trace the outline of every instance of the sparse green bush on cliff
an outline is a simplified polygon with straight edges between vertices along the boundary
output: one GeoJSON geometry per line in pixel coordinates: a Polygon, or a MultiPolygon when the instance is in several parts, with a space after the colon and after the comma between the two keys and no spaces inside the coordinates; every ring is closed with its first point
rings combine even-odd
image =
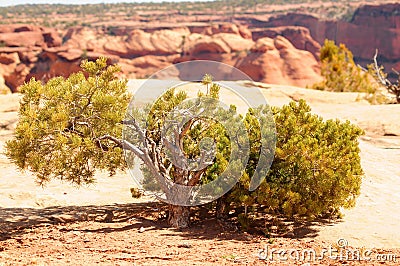
{"type": "Polygon", "coordinates": [[[371,80],[355,63],[353,59],[353,55],[349,49],[343,44],[337,45],[332,40],[325,40],[324,44],[321,48],[320,52],[321,68],[321,73],[324,78],[322,82],[314,85],[314,89],[326,90],[338,92],[360,92],[375,93],[376,87],[371,82],[371,80]]]}
{"type": "Polygon", "coordinates": [[[312,89],[324,90],[338,92],[358,92],[367,94],[363,97],[373,104],[385,103],[387,100],[380,90],[378,84],[368,71],[366,72],[356,65],[354,61],[352,52],[343,44],[337,45],[332,40],[325,40],[324,44],[321,48],[320,52],[321,68],[321,73],[324,79],[322,82],[313,85],[312,89]]]}
{"type": "Polygon", "coordinates": [[[369,65],[367,70],[355,64],[352,53],[344,44],[336,45],[334,41],[326,40],[321,48],[320,54],[321,64],[321,73],[324,79],[322,82],[313,85],[313,89],[324,90],[338,92],[359,92],[365,95],[362,97],[373,104],[377,104],[390,103],[391,101],[382,85],[391,93],[396,94],[395,89],[392,93],[393,85],[386,78],[383,73],[381,68],[373,64],[369,65]],[[381,78],[377,77],[378,67],[381,78]]]}

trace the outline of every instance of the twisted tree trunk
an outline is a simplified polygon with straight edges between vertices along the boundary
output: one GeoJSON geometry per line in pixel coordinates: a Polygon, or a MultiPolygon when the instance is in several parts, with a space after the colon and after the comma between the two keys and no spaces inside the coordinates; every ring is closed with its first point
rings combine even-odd
{"type": "Polygon", "coordinates": [[[227,201],[227,195],[225,195],[217,199],[216,208],[216,212],[215,214],[217,219],[225,219],[228,217],[229,209],[229,205],[227,201]]]}
{"type": "MultiPolygon", "coordinates": [[[[188,200],[189,195],[187,195],[186,191],[182,189],[182,185],[184,185],[187,178],[188,180],[189,173],[187,170],[180,168],[176,167],[173,173],[174,185],[167,190],[167,195],[168,202],[175,203],[187,204],[189,199],[188,200]]],[[[168,217],[168,223],[170,227],[177,228],[186,228],[190,226],[190,206],[185,206],[179,205],[169,204],[168,217]]]]}
{"type": "Polygon", "coordinates": [[[168,221],[168,223],[171,227],[176,228],[186,228],[190,226],[190,207],[186,206],[181,206],[169,204],[168,221]]]}

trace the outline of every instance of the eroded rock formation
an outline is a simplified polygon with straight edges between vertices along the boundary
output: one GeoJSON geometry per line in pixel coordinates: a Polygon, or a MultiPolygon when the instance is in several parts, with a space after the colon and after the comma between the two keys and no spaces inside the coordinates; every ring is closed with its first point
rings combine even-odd
{"type": "MultiPolygon", "coordinates": [[[[312,55],[316,53],[315,42],[310,38],[306,29],[300,29],[298,36],[294,33],[285,35],[296,45],[293,46],[288,39],[282,37],[283,33],[277,29],[276,34],[270,38],[253,39],[252,33],[247,27],[230,23],[223,23],[205,27],[178,27],[169,29],[147,30],[134,29],[129,31],[125,30],[121,35],[109,34],[103,28],[72,27],[63,35],[51,29],[26,25],[13,25],[9,27],[0,27],[0,41],[3,45],[0,49],[0,73],[4,78],[4,84],[13,91],[17,91],[19,86],[33,77],[44,81],[56,76],[67,76],[74,72],[79,71],[79,65],[82,59],[94,59],[100,56],[107,56],[110,63],[119,63],[126,77],[131,78],[144,78],[165,67],[174,63],[196,59],[213,60],[236,66],[257,81],[304,86],[320,79],[317,60],[312,55]],[[262,43],[271,43],[270,49],[262,49],[262,43]]],[[[288,31],[298,32],[296,28],[288,31]]]]}

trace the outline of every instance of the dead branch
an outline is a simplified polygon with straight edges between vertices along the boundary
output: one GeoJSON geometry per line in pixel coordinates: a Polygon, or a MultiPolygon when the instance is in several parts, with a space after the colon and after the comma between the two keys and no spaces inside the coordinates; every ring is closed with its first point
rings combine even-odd
{"type": "Polygon", "coordinates": [[[377,62],[378,49],[377,51],[377,48],[375,54],[373,58],[374,62],[374,69],[378,78],[378,79],[383,86],[387,87],[392,85],[390,81],[384,77],[383,78],[381,70],[377,62]]]}
{"type": "MultiPolygon", "coordinates": [[[[373,60],[374,61],[373,68],[375,72],[377,79],[378,82],[386,88],[389,93],[394,94],[396,99],[397,103],[400,103],[400,75],[398,71],[394,70],[393,71],[398,75],[397,84],[394,84],[388,79],[383,75],[381,67],[378,64],[377,60],[378,50],[376,50],[373,60]]],[[[362,70],[366,71],[364,68],[362,70]]]]}

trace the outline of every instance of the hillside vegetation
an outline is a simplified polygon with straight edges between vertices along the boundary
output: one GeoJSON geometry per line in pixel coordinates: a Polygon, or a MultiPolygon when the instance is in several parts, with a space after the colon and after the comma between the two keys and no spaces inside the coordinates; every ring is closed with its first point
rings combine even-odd
{"type": "MultiPolygon", "coordinates": [[[[0,12],[1,24],[6,24],[11,22],[36,23],[46,26],[65,28],[72,26],[81,25],[85,26],[89,22],[109,22],[110,20],[130,20],[134,19],[143,20],[155,20],[168,18],[173,15],[191,16],[191,18],[185,18],[194,21],[212,21],[215,20],[203,16],[219,15],[219,19],[230,18],[230,19],[251,14],[265,16],[290,12],[300,12],[313,14],[323,18],[350,20],[356,8],[366,2],[359,0],[349,0],[343,1],[321,0],[317,2],[308,0],[253,0],[249,1],[241,0],[215,0],[217,1],[194,2],[186,1],[188,2],[136,3],[100,4],[70,5],[56,4],[32,4],[0,7],[0,12]]],[[[383,0],[379,0],[374,3],[386,3],[391,1],[383,0]]]]}

